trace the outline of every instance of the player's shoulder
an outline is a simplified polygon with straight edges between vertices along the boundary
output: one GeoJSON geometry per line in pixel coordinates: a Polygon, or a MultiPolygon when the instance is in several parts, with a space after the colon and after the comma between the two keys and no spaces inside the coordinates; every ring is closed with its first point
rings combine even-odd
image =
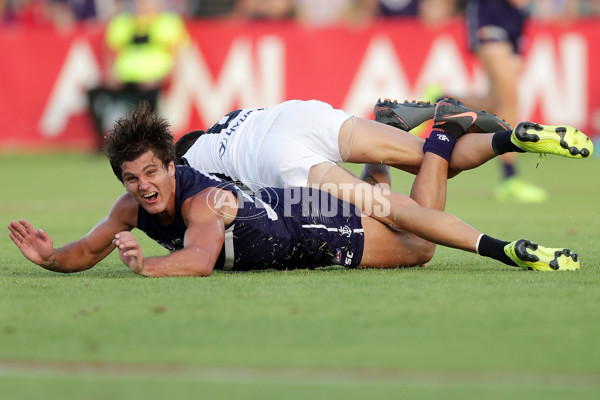
{"type": "Polygon", "coordinates": [[[188,226],[194,221],[205,221],[212,218],[222,218],[225,225],[231,224],[237,213],[238,203],[237,199],[238,189],[230,183],[217,178],[216,180],[208,174],[197,171],[194,174],[201,184],[189,185],[176,191],[178,192],[177,200],[180,205],[181,214],[188,226]]]}
{"type": "Polygon", "coordinates": [[[186,166],[176,166],[176,182],[177,188],[176,190],[181,201],[206,189],[223,189],[231,191],[236,191],[237,189],[234,185],[212,174],[186,166]]]}
{"type": "Polygon", "coordinates": [[[221,178],[220,178],[212,174],[191,167],[186,165],[176,165],[176,176],[177,184],[187,186],[192,185],[197,186],[197,185],[209,187],[217,187],[225,183],[221,178]]]}
{"type": "Polygon", "coordinates": [[[112,207],[109,213],[108,218],[131,227],[136,226],[137,221],[138,209],[139,205],[135,198],[129,193],[125,192],[117,198],[112,207]]]}

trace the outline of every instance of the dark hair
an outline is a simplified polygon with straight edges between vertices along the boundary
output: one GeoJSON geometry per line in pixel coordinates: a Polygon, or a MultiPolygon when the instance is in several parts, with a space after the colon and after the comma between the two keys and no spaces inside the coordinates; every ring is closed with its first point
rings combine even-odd
{"type": "Polygon", "coordinates": [[[184,135],[176,141],[175,146],[175,163],[179,165],[185,165],[182,159],[185,154],[189,149],[197,140],[200,136],[204,134],[205,132],[201,130],[196,130],[188,133],[184,135]]]}
{"type": "Polygon", "coordinates": [[[160,159],[165,167],[174,160],[175,150],[174,139],[170,131],[170,125],[166,119],[153,112],[148,102],[145,101],[133,107],[126,116],[118,119],[115,123],[104,145],[104,151],[117,178],[122,182],[122,163],[137,159],[141,155],[149,150],[153,151],[156,157],[160,159]]]}

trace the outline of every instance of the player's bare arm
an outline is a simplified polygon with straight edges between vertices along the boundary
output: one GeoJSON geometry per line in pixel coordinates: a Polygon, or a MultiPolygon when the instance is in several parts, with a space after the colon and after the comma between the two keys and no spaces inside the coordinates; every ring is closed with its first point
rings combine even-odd
{"type": "Polygon", "coordinates": [[[184,248],[164,256],[144,258],[141,248],[130,232],[119,233],[115,241],[122,261],[133,271],[144,276],[160,277],[175,276],[209,276],[212,272],[224,242],[225,234],[225,225],[232,221],[237,210],[237,201],[234,194],[228,191],[217,189],[205,190],[186,200],[182,206],[182,214],[187,226],[184,238],[184,248]]]}
{"type": "Polygon", "coordinates": [[[108,255],[114,248],[112,241],[116,233],[132,229],[135,223],[137,204],[129,195],[124,194],[116,201],[108,215],[88,232],[85,236],[78,240],[58,248],[53,248],[53,241],[47,233],[40,229],[35,229],[32,224],[25,220],[11,221],[9,225],[9,236],[27,259],[44,268],[56,272],[69,273],[82,271],[91,268],[108,255]]]}

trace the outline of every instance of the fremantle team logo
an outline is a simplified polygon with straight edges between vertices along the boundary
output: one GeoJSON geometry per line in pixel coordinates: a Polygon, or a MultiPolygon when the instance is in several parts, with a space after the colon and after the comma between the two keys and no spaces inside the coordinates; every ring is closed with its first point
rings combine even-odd
{"type": "MultiPolygon", "coordinates": [[[[369,215],[386,218],[390,215],[389,188],[365,184],[323,184],[319,188],[311,187],[290,187],[281,189],[266,187],[260,182],[247,182],[251,188],[239,182],[228,182],[206,173],[206,175],[220,182],[210,190],[208,198],[209,206],[214,212],[223,213],[231,212],[237,221],[267,217],[272,220],[276,220],[280,217],[329,218],[369,215]]],[[[351,233],[349,226],[340,226],[338,234],[348,237],[351,233]]]]}
{"type": "Polygon", "coordinates": [[[345,225],[338,228],[338,233],[339,231],[340,236],[345,236],[350,237],[352,233],[352,232],[351,228],[347,225],[345,225]]]}

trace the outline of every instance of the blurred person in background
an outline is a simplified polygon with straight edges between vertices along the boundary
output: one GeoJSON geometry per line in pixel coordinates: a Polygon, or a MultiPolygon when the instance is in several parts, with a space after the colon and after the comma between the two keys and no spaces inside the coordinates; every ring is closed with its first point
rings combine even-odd
{"type": "MultiPolygon", "coordinates": [[[[450,19],[455,17],[464,11],[468,29],[470,50],[479,58],[489,80],[489,91],[485,96],[460,98],[468,108],[484,109],[497,114],[513,127],[518,121],[518,94],[517,87],[521,62],[521,42],[530,0],[369,0],[379,5],[379,15],[408,15],[415,12],[425,27],[440,28],[450,19]]],[[[501,156],[502,169],[502,180],[493,193],[499,201],[507,201],[537,203],[545,201],[549,195],[545,190],[517,177],[516,153],[501,156]]],[[[434,102],[447,94],[438,83],[432,82],[425,89],[422,98],[434,102]]],[[[418,129],[411,133],[419,135],[427,132],[418,129]]],[[[563,0],[562,3],[572,3],[574,0],[563,0]]],[[[537,0],[548,3],[552,1],[537,0]]]]}
{"type": "Polygon", "coordinates": [[[61,18],[56,18],[55,14],[60,16],[60,12],[54,12],[55,6],[55,2],[51,0],[0,0],[0,13],[2,17],[2,22],[6,25],[17,25],[27,27],[55,27],[59,30],[62,30],[61,18]]]}
{"type": "Polygon", "coordinates": [[[418,11],[421,22],[428,27],[441,27],[449,20],[457,16],[458,12],[458,0],[418,0],[418,11]]]}
{"type": "Polygon", "coordinates": [[[102,86],[89,91],[90,108],[99,138],[99,148],[102,143],[108,127],[118,118],[126,114],[132,105],[147,101],[154,110],[158,107],[160,92],[170,76],[178,57],[179,52],[189,43],[190,38],[183,20],[178,14],[168,10],[162,0],[135,0],[123,2],[124,10],[109,21],[105,35],[105,78],[102,86]]]}
{"type": "Polygon", "coordinates": [[[419,0],[370,0],[377,8],[377,13],[379,16],[386,17],[409,16],[413,17],[418,15],[419,0]]]}
{"type": "Polygon", "coordinates": [[[294,0],[296,18],[301,24],[316,27],[323,27],[333,25],[340,25],[361,26],[367,23],[372,19],[374,10],[372,4],[372,0],[331,0],[327,1],[317,0],[294,0]]]}
{"type": "MultiPolygon", "coordinates": [[[[465,0],[465,14],[468,30],[470,48],[477,56],[486,72],[489,79],[489,92],[485,98],[462,98],[463,102],[469,107],[484,108],[497,114],[513,127],[518,121],[518,82],[522,61],[523,31],[528,19],[532,17],[562,23],[587,12],[593,12],[593,2],[600,11],[598,0],[585,1],[575,0],[465,0]]],[[[539,203],[547,200],[549,194],[544,189],[518,178],[516,162],[516,154],[507,154],[501,157],[503,178],[494,193],[497,200],[527,203],[539,203]]]]}
{"type": "Polygon", "coordinates": [[[239,0],[189,0],[187,13],[190,17],[197,18],[226,18],[233,17],[236,13],[236,6],[239,0]]]}
{"type": "Polygon", "coordinates": [[[600,16],[600,0],[586,0],[588,1],[581,0],[580,3],[580,8],[579,8],[581,15],[588,16],[600,16]]]}
{"type": "Polygon", "coordinates": [[[456,6],[457,0],[363,0],[372,11],[374,15],[382,17],[419,17],[424,24],[428,26],[437,26],[441,25],[456,13],[456,6]]]}
{"type": "Polygon", "coordinates": [[[291,18],[294,14],[294,0],[191,0],[187,2],[188,14],[195,18],[222,18],[245,19],[262,19],[271,20],[285,18],[291,18]]]}
{"type": "Polygon", "coordinates": [[[546,21],[559,23],[570,20],[574,18],[589,17],[597,17],[600,13],[600,0],[531,0],[531,12],[532,18],[540,19],[546,21]]]}
{"type": "Polygon", "coordinates": [[[294,0],[238,0],[234,12],[234,16],[245,18],[267,20],[272,20],[292,18],[295,13],[294,4],[294,0]]]}
{"type": "Polygon", "coordinates": [[[30,5],[30,1],[22,0],[0,0],[0,22],[4,25],[9,25],[19,23],[21,23],[23,19],[23,15],[27,9],[30,5]]]}
{"type": "Polygon", "coordinates": [[[0,0],[0,20],[4,23],[13,23],[28,26],[51,27],[60,32],[65,32],[75,28],[82,23],[95,22],[108,19],[108,16],[112,16],[115,5],[118,0],[0,0]]]}
{"type": "MultiPolygon", "coordinates": [[[[513,127],[518,121],[518,82],[522,61],[521,54],[524,28],[528,17],[528,8],[531,0],[465,0],[465,15],[469,39],[469,46],[478,58],[486,73],[489,81],[489,90],[486,96],[479,98],[462,98],[463,102],[469,107],[483,108],[497,114],[513,127]]],[[[524,203],[539,203],[547,200],[548,194],[546,190],[519,178],[516,163],[516,154],[502,155],[502,179],[494,193],[497,200],[524,203]]]]}
{"type": "Polygon", "coordinates": [[[564,21],[569,20],[579,14],[579,0],[531,0],[531,15],[536,18],[548,21],[564,21]]]}
{"type": "Polygon", "coordinates": [[[47,9],[49,14],[49,18],[53,21],[54,26],[59,30],[66,32],[75,28],[82,23],[97,21],[96,2],[95,0],[47,0],[47,9]]]}
{"type": "MultiPolygon", "coordinates": [[[[489,87],[487,94],[481,97],[469,96],[460,98],[468,108],[485,109],[498,115],[513,127],[518,121],[518,92],[517,87],[521,64],[521,42],[530,0],[418,0],[419,18],[425,26],[440,27],[448,20],[464,12],[468,30],[468,42],[470,50],[477,56],[488,77],[489,87]]],[[[544,189],[518,178],[516,154],[506,154],[501,157],[502,180],[493,192],[497,200],[527,203],[537,203],[546,201],[548,194],[544,189]]],[[[422,98],[434,102],[447,94],[438,83],[432,82],[426,87],[422,98]]]]}

